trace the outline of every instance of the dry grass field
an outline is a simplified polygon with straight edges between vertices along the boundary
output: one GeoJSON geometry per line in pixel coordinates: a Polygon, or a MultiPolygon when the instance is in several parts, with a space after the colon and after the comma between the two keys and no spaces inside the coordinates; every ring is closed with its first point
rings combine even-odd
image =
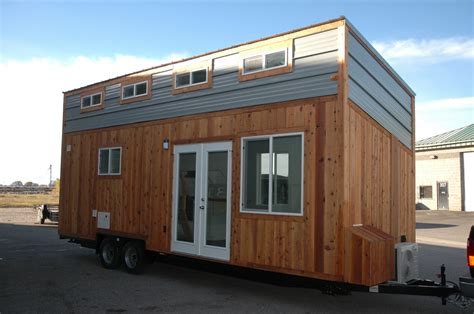
{"type": "Polygon", "coordinates": [[[59,204],[59,196],[50,194],[0,194],[0,207],[31,207],[35,205],[44,204],[52,204],[56,205],[59,204]]]}
{"type": "Polygon", "coordinates": [[[59,181],[57,181],[51,193],[47,194],[0,194],[0,207],[31,207],[35,205],[44,204],[59,205],[59,181]]]}

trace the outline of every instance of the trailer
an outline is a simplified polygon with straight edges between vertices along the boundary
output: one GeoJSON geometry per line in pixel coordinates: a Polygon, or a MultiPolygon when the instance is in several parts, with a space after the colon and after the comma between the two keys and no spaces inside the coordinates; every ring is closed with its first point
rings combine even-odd
{"type": "Polygon", "coordinates": [[[415,217],[414,92],[344,16],[333,20],[132,73],[65,92],[62,143],[59,236],[97,250],[103,267],[118,268],[122,263],[129,272],[139,272],[150,252],[209,261],[235,266],[367,287],[375,286],[402,276],[395,261],[395,247],[403,241],[415,243],[415,217]]]}
{"type": "Polygon", "coordinates": [[[52,222],[59,222],[59,209],[57,203],[56,205],[52,204],[43,204],[41,205],[34,205],[33,207],[37,214],[36,222],[41,224],[45,224],[46,219],[50,220],[52,222]]]}

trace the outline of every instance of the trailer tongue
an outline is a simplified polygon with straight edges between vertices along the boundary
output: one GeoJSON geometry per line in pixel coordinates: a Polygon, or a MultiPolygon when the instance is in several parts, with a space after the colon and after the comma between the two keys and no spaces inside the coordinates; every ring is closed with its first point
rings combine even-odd
{"type": "Polygon", "coordinates": [[[373,293],[396,294],[402,294],[441,297],[442,305],[446,305],[448,301],[464,309],[474,303],[474,279],[461,277],[459,280],[460,284],[458,285],[446,279],[446,268],[444,264],[440,268],[440,275],[439,273],[440,282],[424,279],[417,279],[411,280],[404,284],[393,282],[389,282],[370,287],[368,291],[373,293]]]}

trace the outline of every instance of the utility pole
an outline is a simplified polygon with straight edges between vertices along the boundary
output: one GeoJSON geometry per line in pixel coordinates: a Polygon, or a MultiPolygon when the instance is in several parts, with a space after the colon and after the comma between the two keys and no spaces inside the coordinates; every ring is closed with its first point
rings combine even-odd
{"type": "Polygon", "coordinates": [[[49,186],[52,187],[52,165],[51,163],[49,167],[50,177],[49,186]]]}

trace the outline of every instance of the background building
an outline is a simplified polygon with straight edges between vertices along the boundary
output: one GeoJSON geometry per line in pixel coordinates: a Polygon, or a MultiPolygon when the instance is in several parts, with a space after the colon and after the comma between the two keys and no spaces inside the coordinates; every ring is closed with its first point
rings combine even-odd
{"type": "Polygon", "coordinates": [[[474,211],[474,124],[472,124],[458,129],[421,140],[416,143],[416,187],[417,209],[441,209],[459,211],[474,211]]]}

